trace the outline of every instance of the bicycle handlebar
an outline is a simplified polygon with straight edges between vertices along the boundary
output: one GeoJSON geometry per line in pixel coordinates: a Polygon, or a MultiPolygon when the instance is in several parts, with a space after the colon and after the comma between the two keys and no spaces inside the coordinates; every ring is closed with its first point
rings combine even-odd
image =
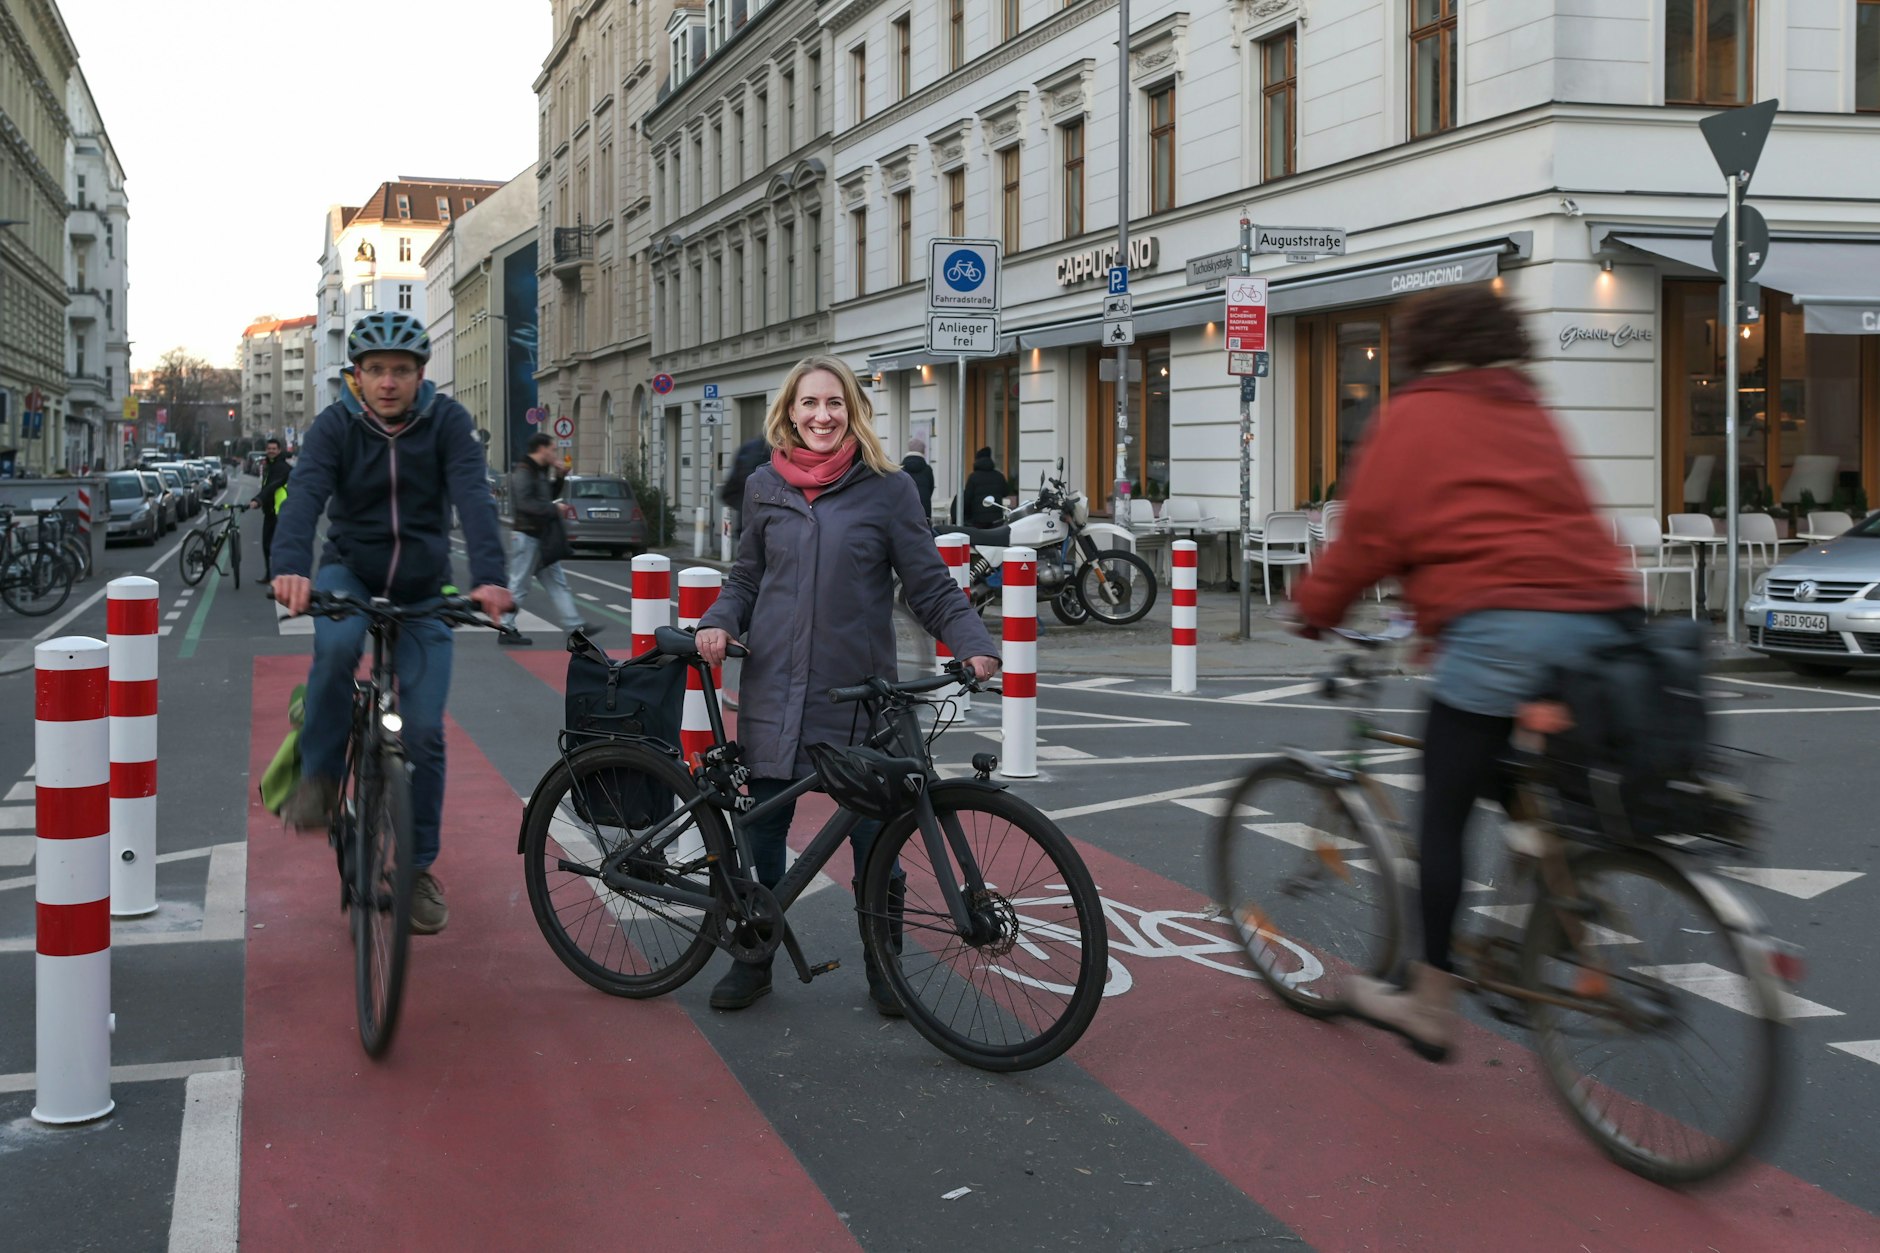
{"type": "Polygon", "coordinates": [[[828,695],[833,703],[846,703],[864,700],[919,695],[946,687],[958,685],[970,692],[982,690],[980,681],[958,661],[949,662],[945,673],[914,680],[893,682],[873,676],[860,685],[831,688],[828,695]]]}
{"type": "Polygon", "coordinates": [[[307,616],[324,616],[335,620],[356,614],[380,623],[399,623],[424,620],[436,620],[451,625],[481,626],[501,631],[507,630],[500,623],[489,618],[468,597],[452,596],[421,606],[396,605],[378,598],[366,602],[344,594],[315,591],[310,595],[307,616]]]}

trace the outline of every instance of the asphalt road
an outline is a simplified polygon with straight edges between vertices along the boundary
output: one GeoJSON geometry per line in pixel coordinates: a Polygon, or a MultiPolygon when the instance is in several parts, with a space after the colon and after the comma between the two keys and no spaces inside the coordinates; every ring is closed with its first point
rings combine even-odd
{"type": "MultiPolygon", "coordinates": [[[[615,1001],[582,985],[550,955],[531,918],[513,845],[520,800],[554,756],[560,662],[545,623],[528,651],[467,631],[456,649],[444,859],[454,918],[443,936],[415,941],[411,999],[391,1058],[369,1063],[353,1038],[349,959],[324,842],[289,837],[253,803],[253,775],[285,733],[279,702],[303,671],[310,640],[255,589],[213,576],[191,595],[174,575],[173,537],[157,549],[109,549],[107,571],[159,570],[163,604],[158,915],[114,928],[114,1114],[90,1128],[54,1131],[34,1125],[30,673],[0,677],[0,898],[0,1195],[7,1196],[9,1248],[216,1249],[239,1232],[249,1248],[570,1247],[582,1243],[728,1248],[1483,1249],[1880,1248],[1880,1000],[1871,973],[1877,883],[1870,743],[1880,726],[1880,679],[1801,682],[1773,672],[1715,683],[1723,738],[1783,760],[1767,781],[1768,848],[1738,890],[1808,957],[1778,1128],[1753,1168],[1686,1196],[1644,1184],[1601,1159],[1553,1104],[1522,1033],[1478,1016],[1454,1064],[1437,1068],[1359,1025],[1312,1023],[1283,1009],[1247,975],[1206,900],[1205,838],[1224,793],[1252,758],[1286,744],[1338,748],[1349,720],[1291,677],[1207,682],[1195,697],[1172,697],[1155,681],[1092,674],[1040,687],[1040,778],[1012,783],[1077,839],[1106,898],[1112,948],[1109,994],[1089,1034],[1065,1059],[1027,1075],[991,1076],[958,1065],[866,1007],[852,917],[840,886],[805,897],[792,917],[810,959],[840,958],[843,969],[806,987],[787,981],[751,1011],[714,1014],[704,1000],[724,960],[662,1002],[615,1001]]],[[[571,583],[624,647],[629,581],[625,562],[576,560],[571,583]]],[[[997,702],[985,701],[935,748],[954,767],[998,744],[997,702]]],[[[1379,720],[1414,727],[1423,684],[1404,678],[1382,689],[1379,720]]],[[[101,604],[79,608],[61,632],[103,634],[101,604]]],[[[45,628],[0,616],[0,641],[45,628]]],[[[1415,762],[1391,777],[1412,807],[1415,762]]],[[[1491,895],[1496,886],[1486,854],[1470,867],[1491,895]]],[[[249,524],[247,570],[259,569],[258,527],[249,524]]]]}

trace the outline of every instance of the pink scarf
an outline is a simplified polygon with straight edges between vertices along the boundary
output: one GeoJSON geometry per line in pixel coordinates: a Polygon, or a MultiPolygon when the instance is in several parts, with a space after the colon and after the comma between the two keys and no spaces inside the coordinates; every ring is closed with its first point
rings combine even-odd
{"type": "Polygon", "coordinates": [[[847,473],[854,463],[858,452],[858,442],[851,438],[829,453],[820,453],[805,447],[773,450],[772,465],[785,481],[801,490],[810,503],[847,473]]]}

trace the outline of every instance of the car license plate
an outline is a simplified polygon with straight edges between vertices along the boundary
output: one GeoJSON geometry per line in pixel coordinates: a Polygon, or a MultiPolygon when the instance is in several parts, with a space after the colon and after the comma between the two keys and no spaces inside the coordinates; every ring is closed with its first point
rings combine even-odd
{"type": "Polygon", "coordinates": [[[620,517],[618,509],[590,508],[588,512],[588,518],[592,520],[616,520],[620,517]]]}
{"type": "Polygon", "coordinates": [[[1773,630],[1785,630],[1824,633],[1828,630],[1827,615],[1769,611],[1767,618],[1767,628],[1773,630]]]}

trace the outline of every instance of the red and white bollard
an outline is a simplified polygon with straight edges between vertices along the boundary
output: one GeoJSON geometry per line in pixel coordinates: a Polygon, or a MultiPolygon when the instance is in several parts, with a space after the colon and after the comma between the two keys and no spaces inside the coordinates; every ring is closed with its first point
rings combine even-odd
{"type": "Polygon", "coordinates": [[[1180,540],[1172,543],[1171,568],[1172,581],[1171,692],[1176,693],[1194,693],[1197,689],[1197,604],[1198,546],[1194,541],[1180,540]]]}
{"type": "MultiPolygon", "coordinates": [[[[695,567],[682,570],[679,575],[678,628],[694,628],[720,595],[723,576],[713,568],[695,567]]],[[[697,669],[688,669],[680,735],[682,757],[689,765],[695,752],[702,752],[712,746],[712,736],[702,679],[697,669]]]]}
{"type": "Polygon", "coordinates": [[[109,652],[109,776],[111,915],[121,917],[139,916],[156,912],[156,857],[159,587],[156,581],[140,575],[114,578],[107,586],[107,636],[109,652]]]}
{"type": "Polygon", "coordinates": [[[1037,744],[1037,561],[1034,549],[1010,546],[1004,550],[1002,602],[1002,762],[999,773],[1007,777],[1029,778],[1036,776],[1037,744]]]}
{"type": "MultiPolygon", "coordinates": [[[[958,532],[936,536],[936,546],[951,576],[964,593],[970,597],[970,572],[969,565],[971,546],[968,537],[958,532]]],[[[944,673],[952,655],[945,643],[935,638],[935,674],[944,673]]],[[[963,712],[971,708],[971,694],[957,688],[950,688],[945,691],[956,696],[960,708],[963,712]]]]}
{"type": "Polygon", "coordinates": [[[721,507],[720,526],[720,544],[719,555],[721,561],[728,564],[733,560],[732,511],[730,507],[721,507]]]}
{"type": "Polygon", "coordinates": [[[78,1123],[102,1117],[113,1109],[109,1079],[112,1020],[110,1008],[110,733],[108,717],[109,648],[105,642],[81,636],[43,642],[35,648],[36,952],[36,1121],[54,1124],[78,1123]]]}
{"type": "Polygon", "coordinates": [[[631,651],[636,657],[655,647],[654,631],[659,627],[671,625],[671,594],[670,561],[664,555],[648,554],[632,558],[631,651]]]}

